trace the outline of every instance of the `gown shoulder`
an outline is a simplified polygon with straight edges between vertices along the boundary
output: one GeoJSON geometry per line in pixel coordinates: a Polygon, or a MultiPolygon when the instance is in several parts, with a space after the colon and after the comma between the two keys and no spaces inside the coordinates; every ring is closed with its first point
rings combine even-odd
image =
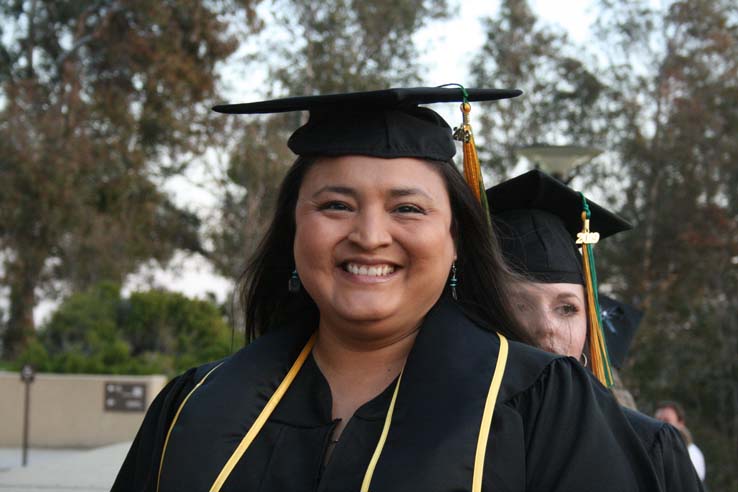
{"type": "Polygon", "coordinates": [[[664,490],[679,492],[704,492],[704,487],[696,472],[690,459],[688,451],[678,430],[670,425],[634,410],[625,408],[624,413],[630,424],[641,438],[664,490]]]}
{"type": "Polygon", "coordinates": [[[112,487],[111,492],[118,492],[140,490],[147,492],[155,490],[156,477],[166,434],[174,416],[181,403],[196,385],[199,380],[208,370],[208,365],[197,368],[193,368],[174,378],[160,391],[151,404],[137,433],[112,487]]]}
{"type": "Polygon", "coordinates": [[[521,347],[518,351],[524,369],[515,372],[529,375],[512,386],[501,404],[517,413],[523,424],[526,455],[526,480],[529,491],[584,491],[661,490],[655,471],[636,433],[623,414],[622,410],[610,392],[594,380],[590,373],[573,358],[540,353],[535,349],[527,350],[521,347]]]}
{"type": "Polygon", "coordinates": [[[163,388],[150,405],[113,485],[111,492],[136,491],[156,491],[162,454],[171,425],[183,404],[196,387],[212,372],[220,377],[232,380],[244,371],[259,372],[258,368],[267,367],[277,353],[284,353],[287,347],[297,347],[307,338],[304,332],[295,333],[284,329],[279,329],[265,335],[224,359],[209,362],[200,366],[192,368],[175,377],[163,388]]]}

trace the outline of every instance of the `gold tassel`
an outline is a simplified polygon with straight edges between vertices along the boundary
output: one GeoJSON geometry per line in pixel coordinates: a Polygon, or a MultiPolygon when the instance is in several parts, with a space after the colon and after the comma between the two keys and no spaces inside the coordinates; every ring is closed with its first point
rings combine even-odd
{"type": "Polygon", "coordinates": [[[603,385],[609,388],[613,385],[613,378],[602,327],[597,292],[597,283],[592,246],[599,241],[599,233],[589,231],[588,206],[585,199],[585,209],[582,213],[583,229],[578,235],[576,243],[582,245],[583,266],[586,292],[588,322],[589,330],[588,335],[590,356],[589,357],[592,372],[603,385]]]}
{"type": "Polygon", "coordinates": [[[484,182],[473,134],[469,120],[469,114],[471,110],[471,105],[467,102],[463,102],[460,107],[462,114],[462,125],[454,129],[453,135],[456,140],[462,142],[463,156],[463,169],[465,178],[475,196],[482,206],[488,221],[491,224],[484,182]]]}

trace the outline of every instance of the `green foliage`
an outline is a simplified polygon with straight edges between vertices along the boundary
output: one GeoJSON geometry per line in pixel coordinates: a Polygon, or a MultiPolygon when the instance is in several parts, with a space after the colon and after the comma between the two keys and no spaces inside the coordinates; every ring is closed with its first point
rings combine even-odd
{"type": "Polygon", "coordinates": [[[220,126],[219,120],[210,119],[207,108],[217,99],[215,65],[229,56],[238,46],[227,19],[244,19],[238,30],[249,33],[255,1],[238,0],[214,2],[133,0],[128,2],[87,0],[74,1],[36,0],[29,2],[0,2],[3,25],[0,60],[0,250],[3,260],[3,283],[10,287],[10,311],[3,347],[8,357],[18,353],[33,334],[33,312],[37,291],[61,283],[78,290],[103,280],[119,281],[143,262],[154,259],[164,264],[178,248],[201,252],[197,218],[192,212],[177,209],[158,186],[162,178],[180,172],[211,143],[220,126]]]}
{"type": "Polygon", "coordinates": [[[217,307],[209,302],[189,299],[181,294],[157,290],[132,293],[129,298],[121,298],[119,289],[115,284],[103,283],[69,297],[42,328],[38,339],[32,340],[17,362],[18,367],[24,363],[32,363],[39,371],[69,373],[139,374],[161,373],[173,375],[193,366],[224,357],[230,353],[231,331],[217,307]]]}

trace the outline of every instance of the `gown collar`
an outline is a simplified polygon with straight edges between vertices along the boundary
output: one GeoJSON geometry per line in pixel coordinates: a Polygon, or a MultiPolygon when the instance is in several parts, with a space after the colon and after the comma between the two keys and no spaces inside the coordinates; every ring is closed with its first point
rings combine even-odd
{"type": "MultiPolygon", "coordinates": [[[[451,388],[468,372],[468,359],[458,356],[460,350],[469,350],[464,347],[470,335],[464,325],[472,325],[468,328],[476,332],[483,331],[468,320],[456,303],[443,296],[426,315],[406,362],[404,379],[400,395],[406,393],[409,386],[416,385],[434,392],[443,392],[447,383],[451,388]]],[[[294,383],[272,415],[270,419],[290,425],[301,427],[316,427],[331,424],[332,400],[329,385],[311,354],[294,383]]],[[[355,416],[365,420],[380,420],[384,419],[396,381],[396,378],[378,395],[364,404],[356,411],[355,416]]],[[[496,343],[497,336],[490,336],[491,342],[496,343]]],[[[492,353],[492,363],[496,359],[492,353]]]]}

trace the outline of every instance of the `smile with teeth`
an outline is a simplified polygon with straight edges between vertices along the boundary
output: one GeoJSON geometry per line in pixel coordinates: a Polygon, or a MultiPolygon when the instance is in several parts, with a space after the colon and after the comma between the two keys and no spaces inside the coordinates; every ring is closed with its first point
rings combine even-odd
{"type": "Polygon", "coordinates": [[[354,263],[346,263],[344,266],[345,271],[355,275],[378,277],[386,276],[391,274],[395,271],[395,267],[387,264],[379,265],[362,265],[354,263]]]}

